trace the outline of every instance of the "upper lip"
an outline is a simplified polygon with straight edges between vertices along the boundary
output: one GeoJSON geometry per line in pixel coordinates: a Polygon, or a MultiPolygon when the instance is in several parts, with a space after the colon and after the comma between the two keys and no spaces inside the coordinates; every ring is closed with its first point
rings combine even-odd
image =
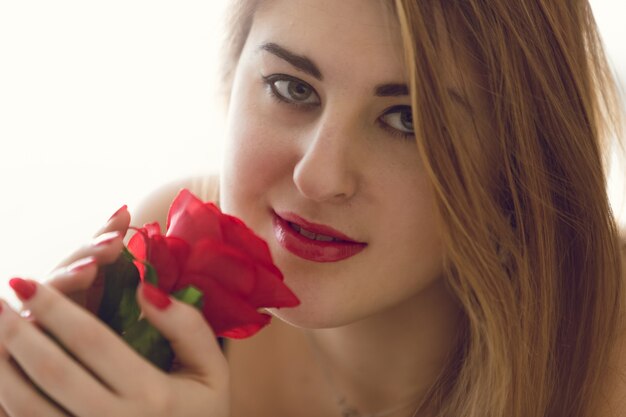
{"type": "Polygon", "coordinates": [[[292,212],[275,212],[276,215],[289,222],[294,223],[307,230],[308,231],[318,234],[322,234],[328,236],[345,241],[361,243],[339,231],[329,226],[308,221],[292,212]]]}

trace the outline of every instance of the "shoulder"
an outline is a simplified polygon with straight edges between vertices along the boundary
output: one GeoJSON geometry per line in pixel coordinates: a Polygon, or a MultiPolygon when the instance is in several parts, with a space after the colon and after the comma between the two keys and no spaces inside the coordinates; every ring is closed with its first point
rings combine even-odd
{"type": "Polygon", "coordinates": [[[141,226],[146,223],[157,221],[163,226],[165,226],[168,211],[171,203],[182,188],[188,189],[199,198],[204,201],[211,201],[215,203],[219,206],[219,175],[216,173],[207,173],[209,174],[177,179],[164,184],[149,192],[141,198],[135,207],[131,208],[132,224],[136,226],[141,226]]]}

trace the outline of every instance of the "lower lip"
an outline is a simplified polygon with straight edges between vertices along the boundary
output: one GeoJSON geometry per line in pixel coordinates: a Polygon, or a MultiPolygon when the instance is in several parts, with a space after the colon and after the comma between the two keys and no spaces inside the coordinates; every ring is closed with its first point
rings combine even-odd
{"type": "Polygon", "coordinates": [[[362,251],[368,245],[364,243],[344,242],[328,242],[313,240],[302,235],[289,226],[288,222],[274,214],[273,221],[274,234],[279,244],[291,253],[304,259],[316,262],[337,262],[351,257],[362,251]]]}

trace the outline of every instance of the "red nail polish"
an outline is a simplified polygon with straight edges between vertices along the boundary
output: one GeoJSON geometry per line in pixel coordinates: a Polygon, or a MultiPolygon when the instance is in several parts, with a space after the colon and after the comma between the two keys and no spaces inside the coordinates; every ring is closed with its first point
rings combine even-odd
{"type": "Polygon", "coordinates": [[[164,310],[172,303],[168,295],[158,288],[146,283],[143,283],[142,288],[143,296],[153,305],[160,310],[164,310]]]}
{"type": "Polygon", "coordinates": [[[9,282],[9,284],[21,300],[25,301],[33,297],[36,291],[36,285],[34,281],[25,280],[21,278],[12,278],[9,282]]]}
{"type": "Polygon", "coordinates": [[[115,232],[111,232],[105,233],[95,238],[92,242],[94,246],[100,246],[105,245],[111,242],[121,236],[121,233],[118,231],[113,231],[115,232]]]}
{"type": "Polygon", "coordinates": [[[90,256],[76,261],[69,265],[68,264],[67,271],[70,272],[78,272],[84,269],[97,263],[96,257],[90,256]]]}
{"type": "Polygon", "coordinates": [[[124,211],[127,210],[127,205],[124,205],[118,209],[108,220],[109,221],[110,221],[114,218],[119,214],[124,211]]]}
{"type": "Polygon", "coordinates": [[[2,303],[0,301],[0,313],[2,313],[3,307],[2,303]]]}

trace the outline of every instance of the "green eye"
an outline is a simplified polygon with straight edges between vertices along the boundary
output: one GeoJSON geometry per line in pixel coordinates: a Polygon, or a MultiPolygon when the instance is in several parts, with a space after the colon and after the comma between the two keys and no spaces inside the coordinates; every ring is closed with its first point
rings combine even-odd
{"type": "Polygon", "coordinates": [[[383,123],[389,127],[405,134],[414,134],[412,110],[410,106],[402,105],[399,106],[395,106],[387,110],[380,118],[383,123]]]}
{"type": "Polygon", "coordinates": [[[320,103],[319,97],[313,88],[307,83],[294,77],[283,74],[275,74],[267,77],[263,77],[265,82],[268,86],[272,95],[281,100],[294,105],[315,105],[320,103]]]}
{"type": "Polygon", "coordinates": [[[312,89],[306,85],[302,83],[297,83],[293,81],[289,80],[279,80],[274,83],[275,88],[283,97],[291,99],[295,101],[303,102],[307,100],[312,94],[312,89]]]}

